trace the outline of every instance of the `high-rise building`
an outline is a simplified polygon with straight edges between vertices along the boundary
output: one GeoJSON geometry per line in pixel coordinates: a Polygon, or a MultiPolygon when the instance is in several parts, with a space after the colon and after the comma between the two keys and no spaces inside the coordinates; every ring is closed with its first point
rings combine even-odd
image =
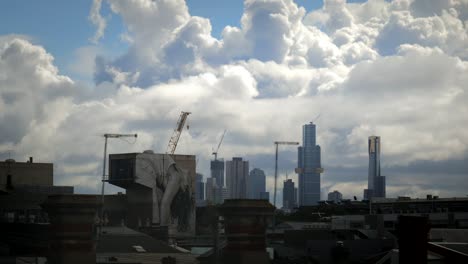
{"type": "Polygon", "coordinates": [[[247,190],[248,188],[247,194],[249,199],[261,199],[260,197],[260,193],[265,192],[266,177],[264,171],[260,169],[256,168],[255,167],[252,171],[251,169],[247,182],[247,190]]]}
{"type": "Polygon", "coordinates": [[[203,181],[203,175],[198,173],[196,175],[195,189],[196,187],[195,194],[196,198],[196,202],[199,201],[203,201],[205,198],[205,184],[203,181]]]}
{"type": "Polygon", "coordinates": [[[224,179],[224,160],[222,159],[215,159],[210,162],[211,178],[212,178],[216,179],[216,183],[218,187],[222,187],[225,186],[224,179]]]}
{"type": "Polygon", "coordinates": [[[286,209],[292,209],[297,206],[296,188],[294,187],[294,183],[291,179],[287,179],[287,180],[283,182],[283,208],[286,209]]]}
{"type": "Polygon", "coordinates": [[[341,202],[342,198],[342,194],[339,191],[335,190],[335,191],[328,193],[328,199],[326,200],[331,201],[332,201],[336,203],[337,203],[341,202]]]}
{"type": "Polygon", "coordinates": [[[223,187],[219,187],[216,189],[215,204],[221,204],[225,201],[224,200],[229,198],[228,196],[228,192],[227,188],[223,187]]]}
{"type": "Polygon", "coordinates": [[[316,125],[311,122],[310,124],[303,125],[303,135],[302,146],[298,147],[298,167],[296,171],[299,175],[299,205],[302,206],[316,205],[320,198],[320,193],[321,183],[320,174],[324,171],[321,167],[321,150],[319,145],[316,145],[316,125]]]}
{"type": "Polygon", "coordinates": [[[259,198],[258,199],[264,200],[268,200],[269,202],[269,192],[260,192],[259,198]]]}
{"type": "Polygon", "coordinates": [[[226,182],[228,193],[230,199],[247,199],[247,180],[249,169],[249,162],[244,160],[240,157],[233,157],[232,161],[226,161],[226,182]]]}
{"type": "Polygon", "coordinates": [[[217,184],[216,183],[216,179],[209,177],[211,178],[207,178],[206,185],[206,201],[209,203],[214,204],[215,202],[216,195],[216,191],[218,188],[217,184]]]}
{"type": "Polygon", "coordinates": [[[369,165],[368,172],[368,188],[364,190],[364,199],[369,200],[373,197],[386,197],[385,184],[385,176],[381,176],[380,163],[380,158],[381,142],[379,136],[370,136],[368,140],[369,165]]]}

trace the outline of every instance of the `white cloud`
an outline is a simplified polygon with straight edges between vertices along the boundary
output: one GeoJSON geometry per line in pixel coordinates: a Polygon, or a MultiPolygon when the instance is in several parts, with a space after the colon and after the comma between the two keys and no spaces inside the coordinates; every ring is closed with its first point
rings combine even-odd
{"type": "Polygon", "coordinates": [[[96,26],[96,30],[95,34],[90,40],[91,42],[96,43],[104,36],[104,32],[107,25],[106,19],[101,16],[100,11],[102,3],[102,0],[93,0],[93,2],[88,19],[89,19],[94,26],[96,26]]]}
{"type": "MultiPolygon", "coordinates": [[[[228,130],[222,149],[222,157],[266,155],[273,154],[273,140],[301,140],[301,126],[321,113],[318,123],[318,142],[322,148],[323,165],[349,168],[366,166],[366,140],[370,134],[382,136],[383,165],[404,165],[416,160],[443,160],[464,157],[468,151],[468,136],[464,132],[468,127],[467,89],[468,75],[466,25],[463,19],[463,2],[451,1],[449,7],[442,6],[429,15],[416,11],[421,9],[415,1],[371,1],[367,3],[348,4],[343,1],[326,1],[324,8],[307,14],[291,0],[273,1],[246,1],[240,27],[226,27],[218,40],[211,35],[211,22],[205,18],[191,16],[184,1],[168,1],[133,0],[108,2],[113,13],[122,17],[126,27],[123,37],[131,40],[129,50],[116,59],[106,58],[99,47],[82,47],[76,54],[83,59],[71,67],[78,73],[88,76],[94,72],[97,85],[83,86],[60,73],[53,63],[53,56],[24,38],[0,37],[0,124],[0,151],[14,149],[18,158],[34,155],[37,160],[52,161],[58,165],[57,176],[63,184],[77,184],[83,188],[93,189],[99,185],[99,169],[103,146],[102,134],[108,132],[139,133],[135,144],[114,140],[109,145],[109,153],[149,150],[164,151],[180,111],[191,111],[189,130],[183,133],[177,152],[199,155],[198,169],[206,175],[212,147],[216,145],[220,131],[228,130]]],[[[340,182],[327,180],[325,173],[323,187],[353,193],[365,184],[355,180],[340,182]]],[[[425,186],[412,189],[401,189],[398,182],[390,182],[389,193],[421,193],[432,188],[425,186]]],[[[100,18],[99,11],[100,1],[96,1],[90,12],[100,18]]],[[[458,179],[461,187],[467,187],[462,179],[458,179]]]]}

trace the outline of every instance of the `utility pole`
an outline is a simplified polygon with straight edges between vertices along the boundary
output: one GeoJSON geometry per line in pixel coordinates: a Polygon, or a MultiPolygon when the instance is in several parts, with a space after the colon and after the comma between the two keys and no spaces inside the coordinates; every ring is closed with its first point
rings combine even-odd
{"type": "Polygon", "coordinates": [[[104,150],[103,165],[102,178],[101,199],[99,229],[98,236],[99,238],[99,235],[102,231],[103,222],[104,218],[104,196],[105,182],[109,180],[106,179],[106,168],[107,148],[107,142],[108,138],[115,138],[132,137],[137,138],[137,134],[115,134],[107,133],[103,135],[105,139],[104,150]]]}

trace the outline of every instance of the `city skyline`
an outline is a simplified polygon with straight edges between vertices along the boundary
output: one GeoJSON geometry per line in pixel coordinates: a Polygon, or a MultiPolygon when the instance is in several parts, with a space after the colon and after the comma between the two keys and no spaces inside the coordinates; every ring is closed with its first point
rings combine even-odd
{"type": "MultiPolygon", "coordinates": [[[[468,139],[466,135],[468,120],[468,50],[466,25],[468,5],[459,1],[442,1],[438,4],[425,5],[423,0],[351,2],[338,0],[318,1],[178,1],[93,1],[41,2],[4,1],[0,9],[0,160],[12,158],[23,162],[33,155],[38,161],[54,163],[54,183],[75,187],[76,193],[99,193],[102,173],[103,133],[138,133],[138,139],[114,139],[109,141],[107,153],[125,153],[151,150],[163,154],[181,110],[191,112],[175,154],[192,154],[198,157],[198,171],[206,177],[210,175],[210,161],[224,129],[228,131],[219,154],[219,158],[244,157],[254,167],[262,168],[266,175],[266,190],[273,194],[274,140],[301,140],[301,126],[311,121],[318,125],[317,139],[322,149],[322,167],[321,198],[325,199],[328,192],[338,189],[347,198],[362,197],[362,190],[367,187],[368,165],[367,137],[378,134],[385,142],[385,150],[382,154],[382,173],[387,176],[386,197],[406,196],[421,197],[431,193],[443,197],[466,196],[468,168],[468,139]]],[[[287,171],[297,184],[297,176],[291,173],[297,165],[297,151],[283,148],[280,155],[278,183],[282,182],[287,171]]],[[[108,187],[106,193],[116,193],[123,189],[108,187]]],[[[277,202],[280,207],[282,199],[278,191],[277,202]]]]}

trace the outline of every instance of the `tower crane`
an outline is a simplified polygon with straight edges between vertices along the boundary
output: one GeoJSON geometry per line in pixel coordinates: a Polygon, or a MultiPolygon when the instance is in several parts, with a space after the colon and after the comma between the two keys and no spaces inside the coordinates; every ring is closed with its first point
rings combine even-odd
{"type": "Polygon", "coordinates": [[[212,155],[214,155],[214,159],[216,162],[217,158],[217,155],[222,142],[225,134],[226,132],[226,128],[223,133],[219,143],[216,149],[216,151],[213,151],[212,155]]]}
{"type": "Polygon", "coordinates": [[[169,154],[173,155],[176,149],[177,145],[178,142],[188,116],[192,112],[186,112],[182,111],[172,135],[169,141],[167,148],[166,153],[169,154]]]}

